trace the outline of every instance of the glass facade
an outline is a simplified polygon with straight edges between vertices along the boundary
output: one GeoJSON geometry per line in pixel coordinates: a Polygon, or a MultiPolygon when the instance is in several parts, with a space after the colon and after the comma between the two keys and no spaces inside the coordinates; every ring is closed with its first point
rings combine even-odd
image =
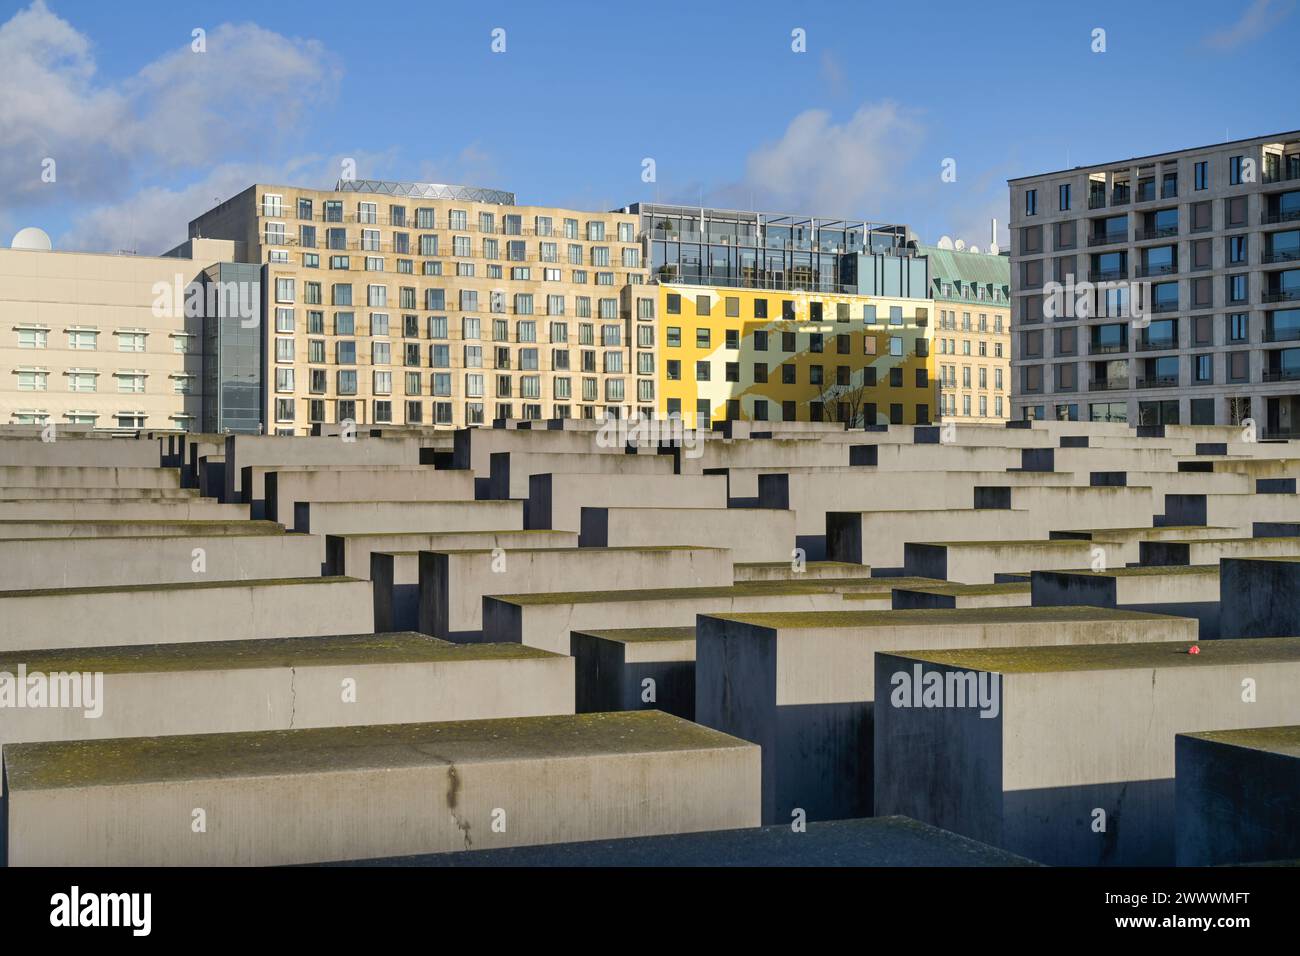
{"type": "Polygon", "coordinates": [[[203,431],[214,433],[259,433],[264,419],[262,404],[264,369],[263,267],[257,264],[220,263],[203,272],[205,313],[203,320],[203,431]]]}

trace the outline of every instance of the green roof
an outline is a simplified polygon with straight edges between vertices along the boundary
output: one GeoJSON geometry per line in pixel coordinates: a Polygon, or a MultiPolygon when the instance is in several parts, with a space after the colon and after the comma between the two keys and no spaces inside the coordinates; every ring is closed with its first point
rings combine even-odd
{"type": "MultiPolygon", "coordinates": [[[[1010,260],[1006,256],[941,249],[937,247],[922,245],[919,251],[930,260],[930,281],[989,284],[1010,290],[1010,260]]],[[[993,306],[1009,307],[1009,300],[996,301],[991,299],[986,304],[993,306]]]]}

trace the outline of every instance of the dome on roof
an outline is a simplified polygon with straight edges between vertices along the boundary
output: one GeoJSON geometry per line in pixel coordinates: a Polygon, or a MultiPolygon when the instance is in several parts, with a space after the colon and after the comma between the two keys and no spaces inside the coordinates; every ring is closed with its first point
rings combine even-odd
{"type": "Polygon", "coordinates": [[[38,251],[50,251],[52,247],[51,239],[42,229],[35,227],[27,227],[20,230],[14,237],[11,243],[11,248],[16,249],[38,251]]]}

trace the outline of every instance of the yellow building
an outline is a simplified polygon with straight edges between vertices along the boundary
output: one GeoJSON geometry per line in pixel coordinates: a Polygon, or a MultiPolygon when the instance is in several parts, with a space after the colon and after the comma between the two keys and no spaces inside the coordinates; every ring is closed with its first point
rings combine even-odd
{"type": "Polygon", "coordinates": [[[924,299],[749,289],[710,285],[660,284],[658,295],[659,415],[680,413],[687,426],[704,427],[717,420],[796,421],[844,421],[859,424],[910,424],[931,422],[937,404],[931,352],[930,302],[924,299]]]}

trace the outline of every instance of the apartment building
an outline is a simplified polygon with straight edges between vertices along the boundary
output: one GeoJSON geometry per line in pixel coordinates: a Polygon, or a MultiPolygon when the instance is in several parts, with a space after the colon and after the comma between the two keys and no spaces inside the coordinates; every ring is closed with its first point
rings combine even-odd
{"type": "Polygon", "coordinates": [[[238,255],[236,243],[201,240],[186,247],[183,255],[160,257],[51,251],[46,241],[27,248],[0,249],[0,422],[10,424],[69,425],[99,429],[193,429],[199,425],[203,403],[203,317],[186,290],[208,264],[238,255]]]}
{"type": "Polygon", "coordinates": [[[705,427],[717,420],[794,421],[841,421],[869,424],[930,422],[936,400],[931,351],[926,261],[916,256],[906,227],[852,220],[656,204],[636,204],[627,210],[640,216],[648,263],[658,288],[659,415],[680,414],[688,426],[705,427]]]}
{"type": "Polygon", "coordinates": [[[462,426],[489,423],[494,419],[626,416],[639,405],[648,415],[655,400],[655,291],[647,287],[636,215],[516,205],[512,193],[464,186],[345,179],[332,190],[257,184],[190,222],[190,236],[235,239],[248,251],[244,262],[263,267],[265,315],[259,346],[265,357],[261,394],[266,431],[301,435],[324,423],[462,426]]]}
{"type": "Polygon", "coordinates": [[[1013,417],[1125,421],[1135,424],[1237,424],[1251,418],[1262,436],[1300,436],[1300,132],[1287,132],[1010,180],[1013,307],[1012,333],[1013,417]]]}
{"type": "Polygon", "coordinates": [[[975,423],[1002,423],[1010,417],[1010,396],[1011,312],[1010,261],[1008,256],[922,245],[918,251],[929,260],[934,319],[934,360],[939,389],[938,406],[940,418],[975,423]]]}

